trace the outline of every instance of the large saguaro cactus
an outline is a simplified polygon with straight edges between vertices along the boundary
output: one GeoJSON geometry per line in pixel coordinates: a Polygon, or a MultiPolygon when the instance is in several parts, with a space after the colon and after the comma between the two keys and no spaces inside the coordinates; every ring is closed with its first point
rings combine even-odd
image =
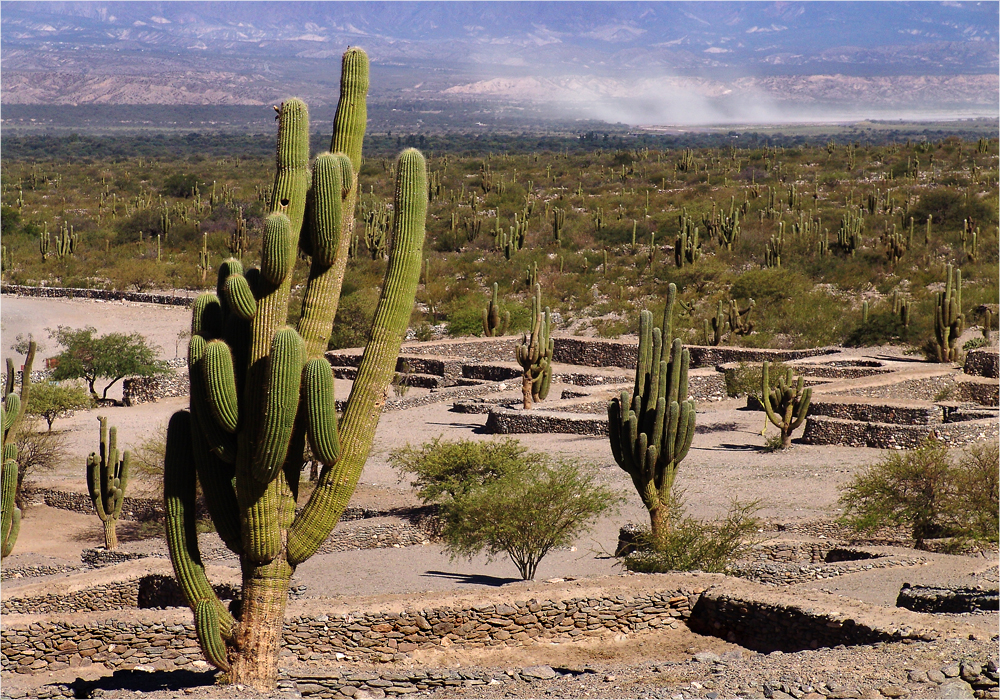
{"type": "Polygon", "coordinates": [[[762,372],[762,402],[768,419],[781,431],[782,449],[788,448],[791,443],[791,435],[802,423],[806,417],[811,399],[811,388],[804,388],[804,379],[801,375],[794,382],[792,368],[787,368],[784,378],[779,375],[776,388],[771,389],[769,378],[769,362],[764,360],[762,372]]]}
{"type": "Polygon", "coordinates": [[[18,424],[23,416],[30,395],[32,366],[37,348],[36,342],[32,340],[29,344],[28,351],[22,373],[20,393],[14,393],[15,378],[14,373],[14,364],[11,358],[6,359],[6,381],[3,401],[0,405],[0,424],[2,424],[2,453],[0,453],[0,558],[5,558],[11,553],[19,532],[21,517],[20,511],[16,506],[16,496],[18,473],[17,457],[18,451],[14,438],[18,424]]]}
{"type": "Polygon", "coordinates": [[[550,337],[551,321],[549,308],[542,310],[540,285],[536,284],[532,304],[531,320],[532,326],[530,336],[523,333],[522,342],[516,347],[516,357],[523,370],[522,380],[523,408],[530,409],[533,402],[543,401],[547,397],[551,383],[552,371],[551,365],[555,341],[550,337]]]}
{"type": "Polygon", "coordinates": [[[683,347],[680,338],[672,338],[673,308],[676,297],[676,287],[672,282],[668,288],[668,295],[661,328],[653,327],[652,314],[644,309],[640,314],[639,346],[635,385],[631,394],[625,390],[608,405],[610,440],[613,454],[618,464],[630,477],[650,515],[652,536],[655,540],[670,530],[669,516],[671,491],[679,464],[687,456],[694,434],[696,409],[694,400],[688,398],[688,383],[689,351],[683,347]]]}
{"type": "Polygon", "coordinates": [[[950,263],[947,267],[945,291],[935,293],[935,346],[937,363],[956,362],[960,359],[960,350],[958,346],[958,340],[965,327],[965,317],[962,311],[962,277],[961,270],[954,271],[954,287],[953,283],[953,267],[950,263]]]}
{"type": "Polygon", "coordinates": [[[278,652],[289,584],[296,566],[315,553],[339,519],[354,490],[370,450],[412,308],[420,270],[427,203],[426,167],[422,154],[412,149],[403,152],[398,161],[391,252],[369,339],[339,429],[335,411],[332,369],[323,356],[332,330],[351,237],[365,123],[368,64],[363,50],[351,49],[344,55],[340,101],[334,123],[333,151],[316,157],[310,179],[308,115],[304,102],[287,100],[279,110],[277,171],[263,237],[260,269],[244,270],[235,259],[220,264],[217,293],[199,296],[194,306],[189,356],[191,409],[174,414],[168,427],[164,482],[168,543],[175,572],[194,614],[198,638],[207,659],[227,673],[227,681],[269,691],[276,685],[278,652]],[[243,576],[242,604],[232,613],[221,604],[208,582],[196,544],[194,504],[196,476],[221,539],[240,557],[243,576]],[[297,327],[285,326],[297,247],[312,258],[297,327]],[[323,467],[308,503],[295,512],[306,438],[323,467]]]}
{"type": "Polygon", "coordinates": [[[117,549],[117,537],[116,530],[122,507],[129,474],[130,453],[126,450],[122,452],[120,461],[117,445],[117,430],[113,425],[109,431],[106,417],[99,417],[100,427],[100,453],[91,452],[87,459],[87,478],[88,490],[96,512],[104,526],[105,549],[111,551],[117,549]]]}

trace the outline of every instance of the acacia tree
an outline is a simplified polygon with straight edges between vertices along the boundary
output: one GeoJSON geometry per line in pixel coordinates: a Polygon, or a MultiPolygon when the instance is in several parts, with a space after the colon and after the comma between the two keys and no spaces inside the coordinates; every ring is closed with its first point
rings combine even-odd
{"type": "Polygon", "coordinates": [[[45,382],[34,385],[26,411],[30,415],[35,415],[44,418],[47,423],[49,432],[51,432],[54,421],[62,415],[77,410],[81,410],[91,407],[94,398],[82,387],[74,385],[63,385],[45,382]]]}
{"type": "Polygon", "coordinates": [[[58,362],[52,374],[52,380],[59,381],[69,379],[85,379],[92,396],[97,399],[96,381],[100,378],[112,380],[103,388],[101,399],[106,399],[109,388],[125,377],[150,377],[170,371],[165,363],[157,359],[158,347],[149,345],[140,333],[127,334],[115,332],[96,337],[96,330],[92,325],[78,330],[60,325],[56,330],[49,329],[49,336],[65,349],[54,359],[58,362]]]}

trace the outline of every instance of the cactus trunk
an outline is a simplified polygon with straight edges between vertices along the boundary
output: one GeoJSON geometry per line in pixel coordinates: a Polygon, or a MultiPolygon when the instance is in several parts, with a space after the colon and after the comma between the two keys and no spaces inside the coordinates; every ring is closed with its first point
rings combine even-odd
{"type": "Polygon", "coordinates": [[[293,569],[283,557],[266,565],[253,567],[243,576],[241,623],[236,638],[235,650],[230,653],[230,664],[229,679],[231,683],[256,688],[274,688],[277,682],[278,664],[285,609],[293,569]]]}
{"type": "Polygon", "coordinates": [[[105,546],[105,550],[112,551],[117,549],[118,542],[116,530],[117,526],[117,520],[108,520],[103,523],[105,546]]]}

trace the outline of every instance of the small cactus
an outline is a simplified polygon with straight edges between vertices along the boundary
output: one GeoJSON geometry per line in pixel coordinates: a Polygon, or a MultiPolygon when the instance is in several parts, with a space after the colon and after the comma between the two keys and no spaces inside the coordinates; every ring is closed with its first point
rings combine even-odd
{"type": "Polygon", "coordinates": [[[792,369],[788,368],[784,377],[779,377],[775,388],[771,390],[769,379],[769,362],[765,361],[763,365],[762,378],[762,400],[767,418],[781,430],[781,446],[783,450],[790,446],[792,433],[801,425],[807,414],[811,398],[811,388],[804,388],[804,379],[801,375],[793,385],[792,369]]]}
{"type": "Polygon", "coordinates": [[[960,359],[960,350],[958,346],[958,340],[965,327],[965,317],[962,311],[962,277],[961,270],[954,271],[954,287],[953,283],[953,267],[950,263],[947,267],[945,291],[936,293],[935,298],[935,346],[937,363],[956,362],[960,359]]]}
{"type": "Polygon", "coordinates": [[[120,461],[117,446],[116,428],[112,426],[109,431],[106,417],[99,417],[100,427],[100,453],[91,452],[87,459],[87,476],[88,490],[96,512],[104,526],[105,548],[110,551],[117,549],[117,540],[116,527],[120,516],[129,473],[130,452],[126,450],[122,452],[120,461]]]}
{"type": "Polygon", "coordinates": [[[509,311],[504,313],[502,317],[499,310],[498,299],[498,283],[494,282],[492,290],[492,297],[488,305],[483,311],[483,328],[485,337],[499,337],[505,335],[510,321],[510,315],[509,311]]]}
{"type": "Polygon", "coordinates": [[[532,326],[530,336],[523,334],[521,343],[516,350],[517,361],[523,368],[522,388],[524,409],[530,409],[533,402],[543,401],[547,397],[551,383],[552,371],[551,365],[554,346],[554,342],[550,335],[551,323],[550,312],[547,306],[543,311],[541,307],[541,286],[536,284],[532,304],[531,322],[532,326]]]}

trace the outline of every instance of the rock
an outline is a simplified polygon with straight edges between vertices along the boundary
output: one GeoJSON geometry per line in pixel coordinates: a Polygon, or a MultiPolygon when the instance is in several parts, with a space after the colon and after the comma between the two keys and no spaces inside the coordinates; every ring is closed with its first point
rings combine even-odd
{"type": "Polygon", "coordinates": [[[933,682],[939,684],[945,682],[946,676],[939,670],[929,670],[927,674],[928,679],[933,682]]]}
{"type": "Polygon", "coordinates": [[[960,668],[958,664],[952,664],[940,670],[946,678],[955,678],[959,676],[960,672],[960,668]]]}
{"type": "Polygon", "coordinates": [[[960,666],[960,678],[971,684],[975,684],[978,681],[982,666],[978,663],[964,662],[960,666]]]}
{"type": "Polygon", "coordinates": [[[911,670],[908,674],[908,681],[916,683],[928,683],[928,677],[926,671],[922,670],[911,670]]]}
{"type": "Polygon", "coordinates": [[[944,699],[962,700],[975,698],[972,687],[966,682],[956,678],[951,678],[936,688],[936,692],[933,697],[944,699]]]}
{"type": "Polygon", "coordinates": [[[906,688],[896,685],[889,684],[880,688],[879,691],[882,695],[888,698],[903,698],[909,695],[909,692],[906,688]]]}
{"type": "Polygon", "coordinates": [[[693,660],[700,663],[711,663],[721,661],[721,657],[713,652],[709,651],[702,651],[697,653],[693,656],[693,660]]]}
{"type": "Polygon", "coordinates": [[[542,665],[538,666],[526,667],[521,670],[521,677],[543,680],[550,680],[555,678],[557,674],[549,665],[542,665]]]}

